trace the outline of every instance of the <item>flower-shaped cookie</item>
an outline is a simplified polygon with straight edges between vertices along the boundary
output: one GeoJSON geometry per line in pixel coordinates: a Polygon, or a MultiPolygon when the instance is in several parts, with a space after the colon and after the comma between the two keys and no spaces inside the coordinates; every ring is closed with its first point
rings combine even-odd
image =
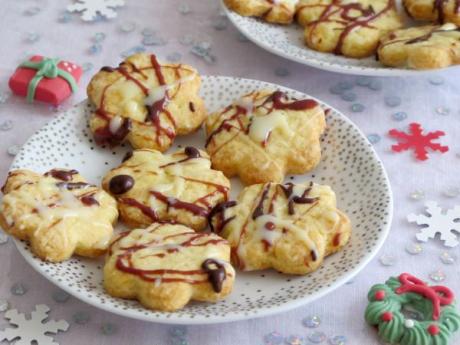
{"type": "Polygon", "coordinates": [[[268,22],[282,24],[287,24],[291,23],[294,17],[296,8],[297,0],[225,0],[225,4],[231,9],[243,16],[252,16],[261,17],[268,22]]]}
{"type": "Polygon", "coordinates": [[[417,20],[423,20],[435,22],[442,24],[451,22],[460,25],[460,2],[457,0],[403,0],[403,4],[408,14],[413,18],[417,20]]]}
{"type": "Polygon", "coordinates": [[[441,26],[426,26],[397,30],[390,33],[382,37],[378,52],[379,59],[383,64],[394,67],[404,67],[416,69],[432,69],[445,67],[456,64],[460,64],[460,28],[453,23],[448,23],[441,26]]]}
{"type": "Polygon", "coordinates": [[[335,194],[330,187],[311,183],[303,184],[282,184],[269,183],[249,186],[242,191],[236,200],[220,204],[214,208],[209,218],[212,230],[226,238],[232,248],[232,263],[241,270],[252,271],[273,268],[280,272],[292,274],[305,274],[318,268],[325,257],[341,249],[347,242],[351,233],[351,226],[348,217],[337,208],[335,194]]]}
{"type": "Polygon", "coordinates": [[[89,99],[95,105],[95,110],[90,119],[90,127],[97,143],[114,145],[126,140],[135,148],[147,148],[156,149],[163,152],[170,147],[176,135],[184,135],[195,131],[205,119],[206,113],[203,101],[199,95],[201,80],[196,70],[189,66],[181,64],[160,63],[155,55],[137,54],[129,57],[116,68],[104,67],[92,78],[87,90],[89,99]]]}
{"type": "Polygon", "coordinates": [[[305,27],[304,39],[307,46],[315,50],[359,58],[368,56],[374,53],[378,45],[380,37],[388,31],[402,27],[402,21],[396,9],[394,0],[300,0],[298,6],[297,19],[300,24],[305,27]]]}
{"type": "Polygon", "coordinates": [[[229,264],[230,254],[230,248],[227,241],[214,234],[206,233],[196,233],[191,229],[179,224],[155,223],[145,229],[137,229],[122,233],[113,240],[104,267],[104,287],[110,295],[123,298],[138,299],[146,308],[170,311],[182,308],[191,300],[214,302],[226,296],[231,292],[235,276],[234,268],[229,264]]]}
{"type": "Polygon", "coordinates": [[[16,170],[9,173],[8,178],[2,190],[5,195],[0,206],[0,224],[5,231],[19,239],[29,240],[34,253],[44,260],[55,262],[63,261],[71,257],[74,253],[82,256],[94,257],[103,254],[106,250],[113,232],[112,224],[116,221],[118,214],[115,200],[105,192],[96,186],[89,184],[74,170],[62,170],[54,169],[42,175],[26,170],[16,170]]]}
{"type": "Polygon", "coordinates": [[[208,155],[204,152],[192,147],[188,147],[172,154],[163,154],[158,151],[145,149],[134,151],[120,166],[110,171],[103,179],[103,188],[116,197],[122,220],[132,227],[145,227],[153,222],[160,221],[177,222],[188,226],[196,230],[203,230],[207,224],[207,217],[210,211],[217,203],[227,200],[230,188],[230,184],[228,180],[220,171],[212,170],[208,155]]]}
{"type": "Polygon", "coordinates": [[[321,154],[320,145],[320,137],[326,126],[324,112],[316,101],[309,99],[298,100],[289,98],[284,92],[276,91],[260,90],[246,95],[224,109],[211,115],[207,120],[206,125],[207,138],[206,148],[211,157],[213,167],[224,172],[228,178],[238,174],[245,184],[250,184],[266,182],[282,182],[286,173],[302,174],[315,167],[319,162],[321,154]]]}

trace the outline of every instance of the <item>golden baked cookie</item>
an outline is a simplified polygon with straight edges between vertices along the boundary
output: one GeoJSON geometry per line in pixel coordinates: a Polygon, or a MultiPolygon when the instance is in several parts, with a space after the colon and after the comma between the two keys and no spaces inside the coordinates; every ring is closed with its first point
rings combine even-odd
{"type": "Polygon", "coordinates": [[[145,149],[135,151],[118,167],[111,170],[104,178],[102,184],[104,189],[117,199],[121,219],[131,227],[145,227],[156,221],[164,221],[181,223],[196,230],[203,230],[207,224],[207,217],[211,209],[220,202],[227,200],[230,188],[230,181],[219,171],[211,169],[211,163],[208,156],[205,152],[192,147],[187,147],[172,154],[163,154],[158,151],[145,149]]]}
{"type": "Polygon", "coordinates": [[[298,100],[290,98],[284,93],[279,91],[260,90],[249,93],[224,109],[209,116],[206,122],[206,129],[207,135],[206,148],[210,156],[214,168],[223,171],[227,177],[238,175],[245,184],[251,184],[267,182],[282,182],[286,173],[302,174],[312,169],[319,163],[321,155],[320,144],[320,137],[326,126],[324,112],[316,101],[309,99],[298,100]]]}
{"type": "Polygon", "coordinates": [[[382,64],[393,67],[402,67],[414,69],[428,69],[441,68],[456,64],[460,64],[460,31],[459,27],[452,23],[447,23],[441,26],[431,26],[433,25],[397,30],[392,32],[382,37],[378,51],[378,57],[382,64]]]}
{"type": "Polygon", "coordinates": [[[130,56],[116,68],[104,67],[91,79],[87,89],[88,97],[96,108],[90,119],[90,128],[97,143],[115,145],[126,140],[135,148],[147,148],[156,149],[163,152],[170,147],[176,135],[184,135],[192,132],[199,128],[206,116],[206,112],[203,101],[199,94],[201,79],[196,70],[188,65],[167,63],[162,63],[157,60],[156,56],[143,53],[130,56]]]}
{"type": "Polygon", "coordinates": [[[113,232],[112,224],[117,220],[118,214],[115,200],[109,195],[98,187],[89,184],[74,170],[54,169],[42,175],[26,170],[15,170],[9,173],[7,180],[2,189],[4,195],[0,208],[0,225],[4,230],[18,239],[30,241],[32,250],[37,256],[46,261],[57,262],[68,259],[74,254],[90,257],[95,257],[104,253],[108,245],[113,232]]]}
{"type": "Polygon", "coordinates": [[[435,22],[441,24],[451,22],[460,25],[460,1],[456,0],[403,0],[403,4],[408,14],[413,18],[417,20],[423,20],[435,22]]]}
{"type": "Polygon", "coordinates": [[[182,308],[191,300],[214,302],[226,296],[231,292],[235,276],[234,270],[230,263],[230,248],[227,241],[212,233],[197,233],[183,225],[163,223],[155,223],[145,229],[137,229],[122,233],[113,240],[107,256],[103,272],[104,276],[104,287],[109,294],[116,297],[139,300],[141,304],[148,308],[166,311],[172,311],[182,308]]]}
{"type": "Polygon", "coordinates": [[[402,20],[396,9],[394,0],[300,0],[297,9],[297,21],[305,28],[304,37],[306,45],[315,50],[356,58],[366,57],[374,54],[381,36],[387,32],[402,27],[402,20]]]}
{"type": "Polygon", "coordinates": [[[216,206],[209,217],[212,230],[228,240],[232,249],[232,262],[235,267],[247,271],[268,269],[273,268],[280,272],[291,274],[305,274],[315,270],[320,266],[325,257],[341,249],[347,242],[351,233],[351,225],[347,216],[337,209],[335,194],[330,187],[311,183],[299,184],[289,183],[285,184],[267,183],[246,187],[239,195],[236,201],[227,202],[216,206]]]}
{"type": "Polygon", "coordinates": [[[280,24],[288,24],[292,22],[295,14],[296,6],[298,0],[224,0],[225,4],[232,10],[243,16],[251,16],[260,17],[268,22],[280,24]]]}

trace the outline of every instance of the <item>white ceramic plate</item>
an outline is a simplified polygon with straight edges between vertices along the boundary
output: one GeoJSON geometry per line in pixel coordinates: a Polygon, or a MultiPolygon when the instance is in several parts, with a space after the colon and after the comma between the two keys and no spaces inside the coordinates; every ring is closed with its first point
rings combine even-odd
{"type": "MultiPolygon", "coordinates": [[[[331,185],[338,195],[338,206],[350,216],[353,226],[353,232],[350,243],[340,252],[326,259],[321,268],[309,275],[300,277],[283,275],[272,271],[245,273],[238,272],[233,293],[225,300],[215,304],[193,303],[179,311],[170,313],[146,310],[136,302],[113,298],[105,293],[102,286],[102,271],[103,259],[93,260],[75,257],[65,262],[55,264],[43,262],[31,254],[26,242],[16,241],[18,249],[25,258],[38,272],[69,293],[80,299],[97,307],[125,316],[150,321],[168,323],[199,324],[233,321],[275,314],[310,302],[341,286],[362,269],[381,247],[388,233],[392,215],[392,197],[389,182],[381,162],[372,147],[357,127],[343,115],[320,102],[324,108],[330,108],[327,117],[328,128],[322,139],[323,160],[311,174],[294,177],[294,182],[312,179],[319,183],[331,185]]],[[[54,167],[75,168],[92,183],[99,184],[102,176],[110,169],[118,165],[128,147],[112,149],[95,146],[86,123],[91,107],[87,102],[83,102],[65,112],[42,128],[28,140],[14,161],[11,169],[26,168],[42,173],[54,167]]],[[[203,77],[202,94],[210,111],[216,110],[227,105],[244,94],[259,88],[281,89],[298,98],[304,98],[310,96],[279,86],[259,81],[226,77],[203,77]]],[[[179,145],[191,145],[202,148],[205,140],[203,131],[199,131],[195,134],[181,138],[175,142],[173,150],[179,145]]],[[[233,197],[241,190],[241,186],[235,178],[232,182],[233,197]]]]}
{"type": "MultiPolygon", "coordinates": [[[[386,67],[379,63],[373,56],[368,58],[360,59],[354,59],[327,53],[318,52],[309,48],[304,44],[303,35],[303,29],[295,23],[286,26],[282,25],[271,24],[259,19],[251,17],[244,17],[229,9],[222,3],[222,7],[230,20],[242,34],[254,43],[264,49],[272,53],[288,59],[317,68],[334,72],[357,75],[380,76],[395,76],[418,75],[425,73],[433,73],[440,70],[416,70],[402,69],[386,67]]],[[[400,0],[396,0],[400,13],[404,16],[406,21],[410,23],[410,21],[402,7],[400,0]]]]}

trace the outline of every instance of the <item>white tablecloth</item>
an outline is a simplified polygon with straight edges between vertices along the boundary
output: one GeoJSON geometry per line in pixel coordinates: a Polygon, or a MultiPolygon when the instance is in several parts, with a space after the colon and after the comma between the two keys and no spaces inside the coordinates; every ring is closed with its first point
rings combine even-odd
{"type": "MultiPolygon", "coordinates": [[[[394,195],[395,211],[391,233],[381,252],[351,283],[306,306],[275,316],[247,321],[207,326],[191,326],[187,328],[187,339],[190,344],[262,344],[264,335],[275,330],[286,336],[297,334],[305,337],[314,331],[303,327],[301,320],[308,315],[318,315],[322,321],[318,330],[325,332],[328,336],[343,335],[348,338],[347,344],[371,345],[378,344],[375,331],[363,322],[363,313],[367,303],[366,294],[371,285],[403,272],[410,272],[428,281],[430,272],[440,269],[446,274],[445,284],[460,294],[460,271],[457,263],[445,266],[438,257],[445,249],[439,240],[424,244],[422,254],[412,256],[405,251],[405,247],[414,241],[417,227],[407,222],[406,217],[409,213],[422,213],[424,201],[433,199],[445,208],[460,203],[460,197],[448,198],[442,193],[450,187],[460,187],[460,146],[457,141],[460,136],[460,69],[456,68],[431,76],[403,78],[382,78],[383,88],[378,92],[357,85],[351,90],[358,95],[356,102],[366,106],[363,112],[351,112],[351,104],[328,90],[342,80],[355,82],[356,77],[330,73],[284,60],[240,39],[238,32],[229,22],[225,30],[215,30],[214,25],[221,20],[217,1],[201,0],[188,1],[191,11],[188,15],[180,14],[179,8],[184,2],[177,0],[126,0],[127,5],[118,11],[118,16],[115,20],[84,23],[75,14],[69,23],[60,23],[58,18],[70,0],[60,1],[2,0],[0,14],[0,96],[7,90],[7,80],[17,65],[29,53],[61,57],[80,64],[91,63],[94,67],[82,77],[80,90],[64,107],[74,104],[85,98],[85,87],[91,75],[103,65],[116,65],[121,59],[121,52],[141,44],[143,28],[156,29],[158,36],[168,40],[166,45],[145,47],[164,58],[174,53],[180,53],[183,61],[196,66],[202,74],[235,76],[263,80],[284,85],[310,94],[343,111],[367,134],[378,134],[382,138],[375,146],[389,174],[394,195]],[[444,130],[447,135],[439,140],[451,148],[446,154],[432,153],[428,161],[418,163],[410,152],[395,154],[389,149],[395,142],[385,134],[392,128],[406,129],[409,122],[419,122],[427,130],[444,130]],[[209,64],[199,57],[190,53],[191,46],[179,43],[185,35],[191,35],[195,40],[211,43],[211,51],[217,60],[209,64]],[[100,53],[89,54],[94,35],[99,32],[106,34],[100,53]],[[401,105],[393,108],[385,105],[384,96],[401,96],[401,105]],[[384,267],[378,259],[383,253],[395,257],[395,265],[384,267]],[[120,25],[135,21],[137,29],[129,33],[120,33],[120,25]],[[399,111],[407,112],[408,118],[400,123],[392,119],[392,114],[399,111]],[[426,195],[424,200],[413,200],[409,196],[414,190],[423,190],[426,195]],[[34,16],[24,15],[24,11],[38,5],[42,10],[34,16]],[[34,44],[27,41],[36,33],[41,36],[34,44]]],[[[167,344],[171,339],[169,326],[127,319],[94,308],[73,298],[65,303],[56,303],[51,296],[57,288],[37,273],[24,261],[11,242],[0,246],[0,299],[7,299],[12,306],[24,312],[30,312],[36,304],[44,303],[52,307],[51,318],[68,320],[71,324],[69,331],[57,335],[56,340],[63,344],[167,344]],[[92,318],[85,326],[72,323],[72,315],[78,311],[88,311],[92,318]],[[23,282],[29,288],[25,296],[13,296],[9,289],[16,282],[23,282]],[[108,322],[117,326],[117,332],[111,335],[101,334],[101,325],[108,322]]],[[[43,105],[28,105],[21,99],[11,96],[0,107],[0,124],[7,119],[13,121],[13,129],[0,132],[0,179],[4,180],[12,158],[6,152],[10,146],[23,144],[33,133],[56,115],[55,110],[43,105]]],[[[0,315],[0,330],[8,324],[0,315]]],[[[460,255],[458,247],[448,251],[453,255],[460,255]]],[[[460,343],[460,335],[452,343],[460,343]]]]}

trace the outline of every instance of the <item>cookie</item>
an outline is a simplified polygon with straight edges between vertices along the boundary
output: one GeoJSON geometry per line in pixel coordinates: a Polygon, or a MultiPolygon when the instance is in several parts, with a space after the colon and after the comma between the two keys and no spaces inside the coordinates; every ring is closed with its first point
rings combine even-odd
{"type": "Polygon", "coordinates": [[[266,22],[281,24],[288,24],[292,22],[295,14],[296,6],[298,0],[224,0],[225,4],[232,10],[243,16],[249,16],[262,17],[266,22]]]}
{"type": "Polygon", "coordinates": [[[206,148],[210,156],[214,168],[223,171],[227,177],[238,175],[245,184],[251,184],[267,182],[282,182],[286,173],[301,174],[313,169],[319,162],[321,157],[320,138],[326,127],[324,112],[316,101],[309,99],[296,100],[279,91],[260,90],[249,93],[222,110],[210,115],[206,122],[206,131],[207,135],[206,148]]]}
{"type": "Polygon", "coordinates": [[[166,311],[172,311],[182,308],[191,300],[214,302],[226,296],[231,292],[235,276],[234,268],[229,264],[230,254],[230,248],[227,241],[214,234],[208,233],[197,233],[185,226],[177,224],[155,223],[145,229],[138,229],[122,233],[113,240],[108,253],[103,271],[104,277],[104,287],[109,294],[116,297],[139,300],[141,304],[148,308],[166,311]]]}
{"type": "Polygon", "coordinates": [[[212,230],[228,240],[232,249],[232,262],[235,267],[245,271],[260,270],[273,268],[280,272],[291,274],[305,274],[315,270],[320,266],[325,257],[341,249],[348,242],[351,232],[351,226],[348,217],[336,207],[336,199],[335,194],[330,187],[312,183],[298,184],[289,183],[285,184],[267,183],[246,187],[239,195],[236,201],[225,202],[215,207],[209,218],[212,230]]]}
{"type": "Polygon", "coordinates": [[[89,184],[74,170],[54,169],[42,175],[26,170],[15,170],[9,173],[7,180],[2,189],[4,195],[0,208],[0,225],[4,230],[18,239],[30,241],[32,251],[43,260],[54,262],[66,260],[74,254],[89,257],[95,257],[104,253],[108,245],[113,232],[112,224],[116,221],[118,214],[115,200],[105,192],[96,186],[89,184]]]}
{"type": "Polygon", "coordinates": [[[448,23],[441,26],[428,26],[416,27],[394,31],[382,37],[378,52],[378,59],[385,65],[393,67],[402,67],[414,69],[430,69],[441,68],[456,64],[460,64],[460,31],[459,27],[452,23],[448,23]]]}
{"type": "Polygon", "coordinates": [[[369,56],[375,53],[381,36],[387,32],[402,27],[402,21],[396,9],[394,0],[301,0],[298,5],[297,20],[301,26],[305,27],[304,32],[304,39],[307,46],[312,49],[319,51],[356,58],[361,58],[369,56]]]}
{"type": "Polygon", "coordinates": [[[455,305],[454,294],[450,289],[444,286],[431,286],[406,272],[397,277],[392,277],[383,284],[377,284],[372,287],[368,294],[369,303],[365,312],[365,319],[368,324],[376,327],[380,339],[387,344],[402,345],[418,345],[425,344],[448,345],[450,338],[460,327],[460,315],[455,305]],[[411,314],[418,317],[411,318],[411,314]]]}
{"type": "Polygon", "coordinates": [[[451,22],[460,25],[460,1],[456,0],[403,0],[403,5],[407,13],[414,19],[435,22],[441,24],[451,22]]]}
{"type": "Polygon", "coordinates": [[[91,116],[90,123],[90,128],[97,143],[115,145],[127,140],[134,148],[146,148],[155,149],[163,152],[170,147],[176,135],[183,135],[188,134],[198,129],[206,117],[206,112],[203,101],[199,94],[201,80],[197,71],[188,65],[159,62],[156,56],[142,53],[130,56],[116,68],[104,67],[91,79],[87,89],[88,96],[95,109],[91,116]]]}
{"type": "Polygon", "coordinates": [[[197,230],[203,230],[207,224],[207,217],[211,209],[218,203],[227,200],[230,188],[230,184],[227,178],[219,171],[211,169],[211,163],[208,156],[205,152],[192,147],[187,147],[172,154],[163,154],[159,151],[146,149],[133,151],[120,166],[110,171],[104,178],[102,184],[104,189],[117,199],[121,219],[131,227],[146,227],[153,222],[164,221],[181,223],[197,230]]]}

